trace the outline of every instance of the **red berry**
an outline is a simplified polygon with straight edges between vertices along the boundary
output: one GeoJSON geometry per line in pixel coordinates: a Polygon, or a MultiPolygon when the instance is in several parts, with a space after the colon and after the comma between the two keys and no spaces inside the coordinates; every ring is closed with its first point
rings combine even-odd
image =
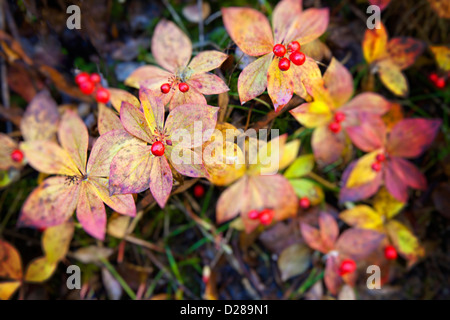
{"type": "Polygon", "coordinates": [[[383,153],[381,153],[376,156],[376,161],[382,163],[380,162],[384,162],[386,159],[385,154],[383,153]]]}
{"type": "Polygon", "coordinates": [[[380,162],[375,161],[371,166],[371,167],[373,171],[378,172],[380,171],[382,167],[380,162]]]}
{"type": "Polygon", "coordinates": [[[429,79],[432,83],[436,83],[436,82],[439,78],[437,74],[438,73],[432,72],[434,73],[430,73],[429,78],[429,79]]]}
{"type": "Polygon", "coordinates": [[[289,58],[294,64],[299,66],[304,64],[306,60],[306,56],[303,53],[295,51],[296,52],[291,53],[289,57],[289,58]]]}
{"type": "Polygon", "coordinates": [[[250,210],[248,213],[248,217],[253,220],[254,220],[258,219],[260,214],[258,210],[250,210]]]}
{"type": "Polygon", "coordinates": [[[329,124],[329,129],[334,133],[339,133],[341,129],[341,125],[337,122],[333,122],[329,124]]]}
{"type": "Polygon", "coordinates": [[[198,184],[194,186],[194,191],[193,189],[194,195],[196,198],[200,198],[204,196],[205,192],[205,190],[203,186],[204,185],[198,184]]]}
{"type": "Polygon", "coordinates": [[[75,78],[75,82],[80,86],[82,82],[83,83],[89,80],[90,78],[89,74],[85,72],[81,72],[77,74],[75,78]]]}
{"type": "Polygon", "coordinates": [[[354,260],[348,259],[346,259],[342,261],[340,266],[338,272],[340,276],[343,276],[350,273],[354,272],[356,269],[356,264],[354,260]]]}
{"type": "Polygon", "coordinates": [[[95,84],[97,84],[101,82],[101,78],[99,74],[95,73],[94,73],[90,75],[90,80],[95,84]]]}
{"type": "Polygon", "coordinates": [[[79,84],[80,90],[81,90],[83,94],[88,95],[92,94],[94,92],[95,86],[93,82],[89,80],[87,80],[79,84]]]}
{"type": "Polygon", "coordinates": [[[183,82],[179,84],[179,90],[184,93],[188,91],[189,89],[189,85],[183,82]]]}
{"type": "Polygon", "coordinates": [[[170,84],[169,83],[165,83],[161,85],[161,92],[165,94],[169,93],[169,92],[171,88],[170,84]]]}
{"type": "Polygon", "coordinates": [[[110,94],[108,90],[104,88],[101,88],[97,90],[96,94],[96,98],[97,102],[102,103],[106,103],[108,102],[110,98],[110,94]]]}
{"type": "Polygon", "coordinates": [[[300,199],[299,204],[302,209],[308,209],[310,206],[310,202],[309,198],[305,197],[304,197],[300,199]]]}
{"type": "Polygon", "coordinates": [[[340,112],[336,112],[334,116],[334,120],[339,123],[345,120],[345,116],[346,117],[344,113],[340,112]]]}
{"type": "Polygon", "coordinates": [[[442,89],[446,86],[446,83],[445,78],[441,77],[436,80],[435,85],[437,88],[442,89]]]}
{"type": "Polygon", "coordinates": [[[289,59],[285,58],[282,58],[279,62],[279,69],[282,71],[287,71],[290,67],[290,63],[289,59]]]}
{"type": "Polygon", "coordinates": [[[162,142],[158,141],[157,141],[153,143],[151,147],[151,151],[154,156],[160,156],[164,155],[165,149],[165,147],[162,142]]]}
{"type": "Polygon", "coordinates": [[[300,46],[299,42],[295,41],[291,41],[293,42],[290,42],[288,46],[288,50],[291,52],[294,52],[299,51],[301,46],[300,46]]]}
{"type": "Polygon", "coordinates": [[[261,224],[266,225],[266,226],[271,224],[273,219],[274,214],[273,210],[269,209],[263,209],[259,214],[259,219],[261,224]]]}
{"type": "Polygon", "coordinates": [[[21,163],[23,161],[24,155],[22,151],[18,149],[14,149],[16,150],[13,150],[10,156],[11,156],[12,161],[19,163],[21,163]]]}
{"type": "Polygon", "coordinates": [[[389,245],[385,247],[384,252],[386,259],[391,260],[393,260],[397,259],[398,253],[397,255],[397,251],[394,246],[390,245],[389,245]]]}
{"type": "Polygon", "coordinates": [[[286,53],[286,48],[281,44],[276,44],[273,48],[273,53],[276,55],[274,56],[283,57],[286,53]]]}

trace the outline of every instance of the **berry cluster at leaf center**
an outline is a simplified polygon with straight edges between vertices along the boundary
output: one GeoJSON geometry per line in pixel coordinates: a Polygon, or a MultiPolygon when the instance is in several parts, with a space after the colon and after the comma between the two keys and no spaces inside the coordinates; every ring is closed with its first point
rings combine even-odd
{"type": "Polygon", "coordinates": [[[288,48],[281,44],[276,44],[273,48],[273,52],[275,56],[281,58],[279,62],[278,66],[281,71],[285,71],[289,70],[291,62],[298,66],[303,65],[306,59],[306,56],[300,50],[301,47],[298,41],[292,41],[288,46],[288,48]],[[286,54],[289,54],[289,58],[285,57],[286,54]]]}

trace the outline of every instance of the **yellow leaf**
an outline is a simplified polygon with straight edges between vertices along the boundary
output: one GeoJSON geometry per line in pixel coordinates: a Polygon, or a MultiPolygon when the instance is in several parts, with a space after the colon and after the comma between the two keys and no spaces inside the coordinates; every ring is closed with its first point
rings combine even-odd
{"type": "Polygon", "coordinates": [[[344,222],[353,227],[361,228],[366,229],[370,229],[378,231],[382,230],[383,220],[381,215],[370,207],[366,205],[358,205],[353,208],[343,211],[339,216],[344,222]]]}
{"type": "Polygon", "coordinates": [[[406,96],[408,93],[408,83],[406,78],[398,66],[397,66],[390,60],[386,60],[378,62],[378,69],[379,76],[384,85],[393,93],[398,96],[406,96]]]}
{"type": "Polygon", "coordinates": [[[373,205],[376,211],[381,215],[389,219],[393,218],[396,214],[400,212],[405,205],[405,203],[399,201],[395,198],[383,187],[379,191],[375,197],[373,205]]]}
{"type": "Polygon", "coordinates": [[[0,283],[0,300],[7,300],[11,298],[11,297],[19,287],[20,287],[21,283],[20,281],[9,281],[11,282],[6,282],[0,283]]]}
{"type": "Polygon", "coordinates": [[[433,53],[435,57],[435,59],[440,69],[444,71],[449,72],[450,70],[450,48],[445,46],[431,46],[430,48],[433,53]]]}
{"type": "Polygon", "coordinates": [[[112,236],[120,239],[124,237],[126,235],[126,231],[127,229],[131,218],[128,216],[124,215],[114,212],[112,216],[108,219],[107,232],[108,234],[112,236]]]}
{"type": "Polygon", "coordinates": [[[37,258],[30,262],[26,271],[24,280],[31,282],[43,282],[50,278],[56,269],[57,263],[53,263],[48,261],[46,257],[37,258]]]}
{"type": "Polygon", "coordinates": [[[281,160],[280,158],[279,170],[283,170],[285,168],[293,162],[297,156],[300,148],[301,141],[297,139],[298,140],[294,140],[287,143],[286,144],[282,153],[281,160]]]}
{"type": "Polygon", "coordinates": [[[311,172],[314,166],[314,156],[313,154],[309,154],[307,155],[303,155],[297,158],[292,164],[286,171],[283,175],[287,178],[298,178],[303,176],[311,172]]]}
{"type": "Polygon", "coordinates": [[[287,136],[288,135],[284,134],[274,139],[263,145],[259,144],[259,149],[257,155],[257,164],[249,164],[248,174],[253,175],[269,174],[273,174],[277,173],[280,169],[280,163],[281,157],[284,151],[287,136]]]}
{"type": "Polygon", "coordinates": [[[328,105],[321,101],[314,101],[310,103],[305,103],[294,109],[289,112],[294,116],[294,118],[303,125],[308,128],[314,128],[319,126],[326,125],[330,121],[332,117],[332,113],[328,105]]]}
{"type": "Polygon", "coordinates": [[[364,37],[362,46],[364,55],[366,61],[370,64],[375,61],[380,59],[386,55],[387,49],[387,42],[388,36],[384,26],[380,21],[379,25],[379,29],[376,28],[372,29],[367,29],[364,37]]]}
{"type": "Polygon", "coordinates": [[[120,112],[120,108],[123,101],[125,101],[131,104],[137,108],[138,109],[140,108],[140,104],[138,99],[133,95],[126,91],[121,89],[112,88],[108,88],[108,89],[110,93],[110,101],[113,107],[119,112],[120,112]]]}
{"type": "Polygon", "coordinates": [[[56,263],[65,257],[66,254],[69,249],[70,243],[72,239],[74,230],[74,226],[73,222],[66,222],[59,225],[47,228],[44,232],[42,239],[42,244],[43,250],[49,263],[56,263]]]}
{"type": "Polygon", "coordinates": [[[410,266],[416,262],[419,258],[424,256],[425,254],[424,248],[420,245],[419,241],[416,237],[411,231],[411,230],[401,223],[395,220],[391,220],[387,225],[387,231],[391,240],[392,240],[393,244],[401,256],[408,260],[408,265],[410,266]]]}
{"type": "Polygon", "coordinates": [[[0,239],[0,277],[3,278],[13,279],[17,279],[17,280],[22,278],[22,264],[20,255],[16,248],[9,243],[0,239]]]}
{"type": "Polygon", "coordinates": [[[352,188],[357,187],[365,184],[375,179],[378,173],[378,172],[374,171],[371,167],[374,162],[376,157],[380,152],[380,150],[376,150],[372,152],[365,155],[359,159],[352,171],[347,181],[346,188],[352,188]]]}

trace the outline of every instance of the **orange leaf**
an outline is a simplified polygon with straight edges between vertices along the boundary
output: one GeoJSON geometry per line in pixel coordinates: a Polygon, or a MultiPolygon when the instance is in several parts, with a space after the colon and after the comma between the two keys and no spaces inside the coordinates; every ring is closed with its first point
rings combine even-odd
{"type": "Polygon", "coordinates": [[[0,300],[7,300],[11,298],[12,296],[17,290],[21,285],[21,282],[19,281],[7,281],[9,282],[4,282],[0,283],[0,300]]]}
{"type": "Polygon", "coordinates": [[[375,61],[386,57],[387,53],[387,47],[388,37],[387,32],[384,25],[380,22],[377,26],[379,29],[375,28],[366,30],[362,45],[363,49],[364,56],[366,61],[370,64],[375,61]]]}
{"type": "Polygon", "coordinates": [[[0,239],[0,277],[5,278],[18,280],[22,278],[22,263],[20,255],[16,248],[9,243],[0,239]]]}
{"type": "Polygon", "coordinates": [[[223,21],[226,29],[231,38],[244,53],[251,56],[260,56],[272,52],[274,42],[271,27],[267,18],[265,15],[253,9],[248,8],[230,7],[228,8],[222,8],[223,21]]]}

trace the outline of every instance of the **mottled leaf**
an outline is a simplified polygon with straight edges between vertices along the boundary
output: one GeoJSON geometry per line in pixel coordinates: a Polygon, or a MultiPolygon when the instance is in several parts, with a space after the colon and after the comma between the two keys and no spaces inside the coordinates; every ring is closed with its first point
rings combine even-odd
{"type": "Polygon", "coordinates": [[[213,74],[209,73],[202,73],[195,75],[189,79],[189,85],[196,88],[201,94],[208,95],[218,94],[223,93],[229,91],[228,87],[221,78],[213,74]]]}
{"type": "Polygon", "coordinates": [[[151,46],[153,55],[157,63],[168,71],[175,72],[177,68],[186,66],[191,58],[192,52],[192,45],[190,40],[173,22],[165,20],[161,20],[157,25],[153,33],[152,42],[151,46]]]}
{"type": "Polygon", "coordinates": [[[287,32],[290,26],[302,11],[302,6],[301,1],[295,0],[285,0],[279,2],[276,6],[274,10],[272,15],[272,19],[273,31],[275,39],[275,43],[282,43],[287,32]]]}
{"type": "Polygon", "coordinates": [[[101,103],[99,103],[98,107],[99,111],[98,118],[98,130],[100,135],[102,135],[112,130],[118,130],[123,129],[123,127],[119,118],[114,111],[113,111],[105,105],[101,103]]]}
{"type": "Polygon", "coordinates": [[[21,143],[20,147],[31,166],[38,171],[48,174],[58,174],[71,176],[74,175],[79,175],[79,170],[67,151],[62,148],[54,142],[48,141],[34,141],[30,142],[25,142],[21,143]]]}
{"type": "Polygon", "coordinates": [[[92,187],[90,183],[82,182],[80,188],[80,194],[77,206],[77,218],[80,223],[85,231],[90,235],[100,240],[104,240],[106,228],[106,213],[104,205],[102,200],[97,194],[96,190],[92,187]]]}
{"type": "Polygon", "coordinates": [[[8,136],[6,134],[0,133],[0,170],[7,170],[12,167],[20,169],[23,165],[22,163],[18,163],[12,160],[11,157],[11,153],[15,150],[19,148],[18,144],[12,139],[8,136]]]}
{"type": "Polygon", "coordinates": [[[252,99],[262,94],[265,90],[267,86],[267,73],[272,61],[273,55],[272,53],[263,56],[253,62],[246,67],[240,74],[238,80],[238,89],[241,105],[252,99]]]}
{"type": "Polygon", "coordinates": [[[59,119],[59,115],[56,103],[52,98],[49,92],[45,90],[40,92],[32,99],[23,116],[21,122],[20,127],[22,135],[25,141],[42,140],[50,140],[56,135],[59,119]]]}
{"type": "Polygon", "coordinates": [[[425,43],[419,40],[409,37],[399,37],[391,39],[388,43],[387,48],[390,60],[394,62],[396,66],[402,70],[406,69],[414,63],[418,56],[422,54],[422,53],[425,48],[425,43]]]}
{"type": "Polygon", "coordinates": [[[323,8],[319,9],[315,8],[311,8],[304,11],[298,15],[296,20],[290,27],[285,38],[288,42],[293,40],[297,40],[301,45],[308,43],[320,37],[326,30],[328,26],[329,20],[329,8],[323,8]]]}
{"type": "Polygon", "coordinates": [[[37,228],[43,228],[58,225],[68,220],[73,213],[77,205],[80,188],[79,181],[75,180],[73,182],[67,177],[50,177],[42,182],[28,197],[23,206],[18,224],[21,226],[31,226],[37,228]]]}
{"type": "Polygon", "coordinates": [[[430,46],[430,49],[433,53],[438,66],[441,70],[448,72],[450,71],[450,48],[446,46],[430,46]]]}
{"type": "Polygon", "coordinates": [[[267,90],[270,97],[274,106],[276,112],[280,110],[291,100],[294,90],[294,80],[292,68],[289,68],[289,70],[285,71],[280,70],[279,65],[278,67],[279,61],[278,59],[273,59],[269,67],[267,75],[267,90]]]}
{"type": "Polygon", "coordinates": [[[226,54],[218,51],[210,50],[212,51],[203,51],[196,55],[189,64],[188,67],[192,69],[193,75],[207,72],[220,67],[222,64],[228,57],[226,54]]]}
{"type": "Polygon", "coordinates": [[[406,203],[396,200],[383,186],[378,192],[374,199],[373,205],[374,209],[378,212],[378,214],[388,219],[392,218],[402,210],[406,203]]]}
{"type": "Polygon", "coordinates": [[[139,193],[149,188],[151,164],[152,159],[154,158],[151,153],[151,147],[147,145],[128,145],[121,149],[112,160],[110,168],[109,185],[109,190],[111,195],[116,194],[139,193]]]}
{"type": "Polygon", "coordinates": [[[96,177],[105,177],[109,176],[111,162],[115,155],[123,148],[127,146],[144,146],[145,142],[135,138],[122,129],[120,130],[112,130],[100,136],[96,141],[91,151],[86,170],[88,175],[96,177]]]}
{"type": "Polygon", "coordinates": [[[145,118],[144,114],[139,110],[132,105],[126,102],[122,102],[120,114],[121,123],[127,132],[136,137],[147,142],[151,143],[153,134],[148,125],[145,118]]]}
{"type": "MultiPolygon", "coordinates": [[[[160,90],[161,85],[164,83],[168,83],[173,74],[155,66],[143,66],[138,68],[125,80],[125,84],[132,87],[139,89],[143,87],[147,89],[156,89],[160,90]]],[[[117,96],[111,93],[111,102],[115,108],[119,111],[123,101],[127,102],[139,108],[140,108],[140,105],[136,98],[130,94],[125,96],[125,94],[121,95],[117,94],[117,96]]]]}
{"type": "Polygon", "coordinates": [[[173,179],[171,170],[168,162],[165,157],[157,157],[152,161],[152,165],[150,175],[150,189],[154,198],[161,208],[164,208],[172,189],[173,179]]]}

